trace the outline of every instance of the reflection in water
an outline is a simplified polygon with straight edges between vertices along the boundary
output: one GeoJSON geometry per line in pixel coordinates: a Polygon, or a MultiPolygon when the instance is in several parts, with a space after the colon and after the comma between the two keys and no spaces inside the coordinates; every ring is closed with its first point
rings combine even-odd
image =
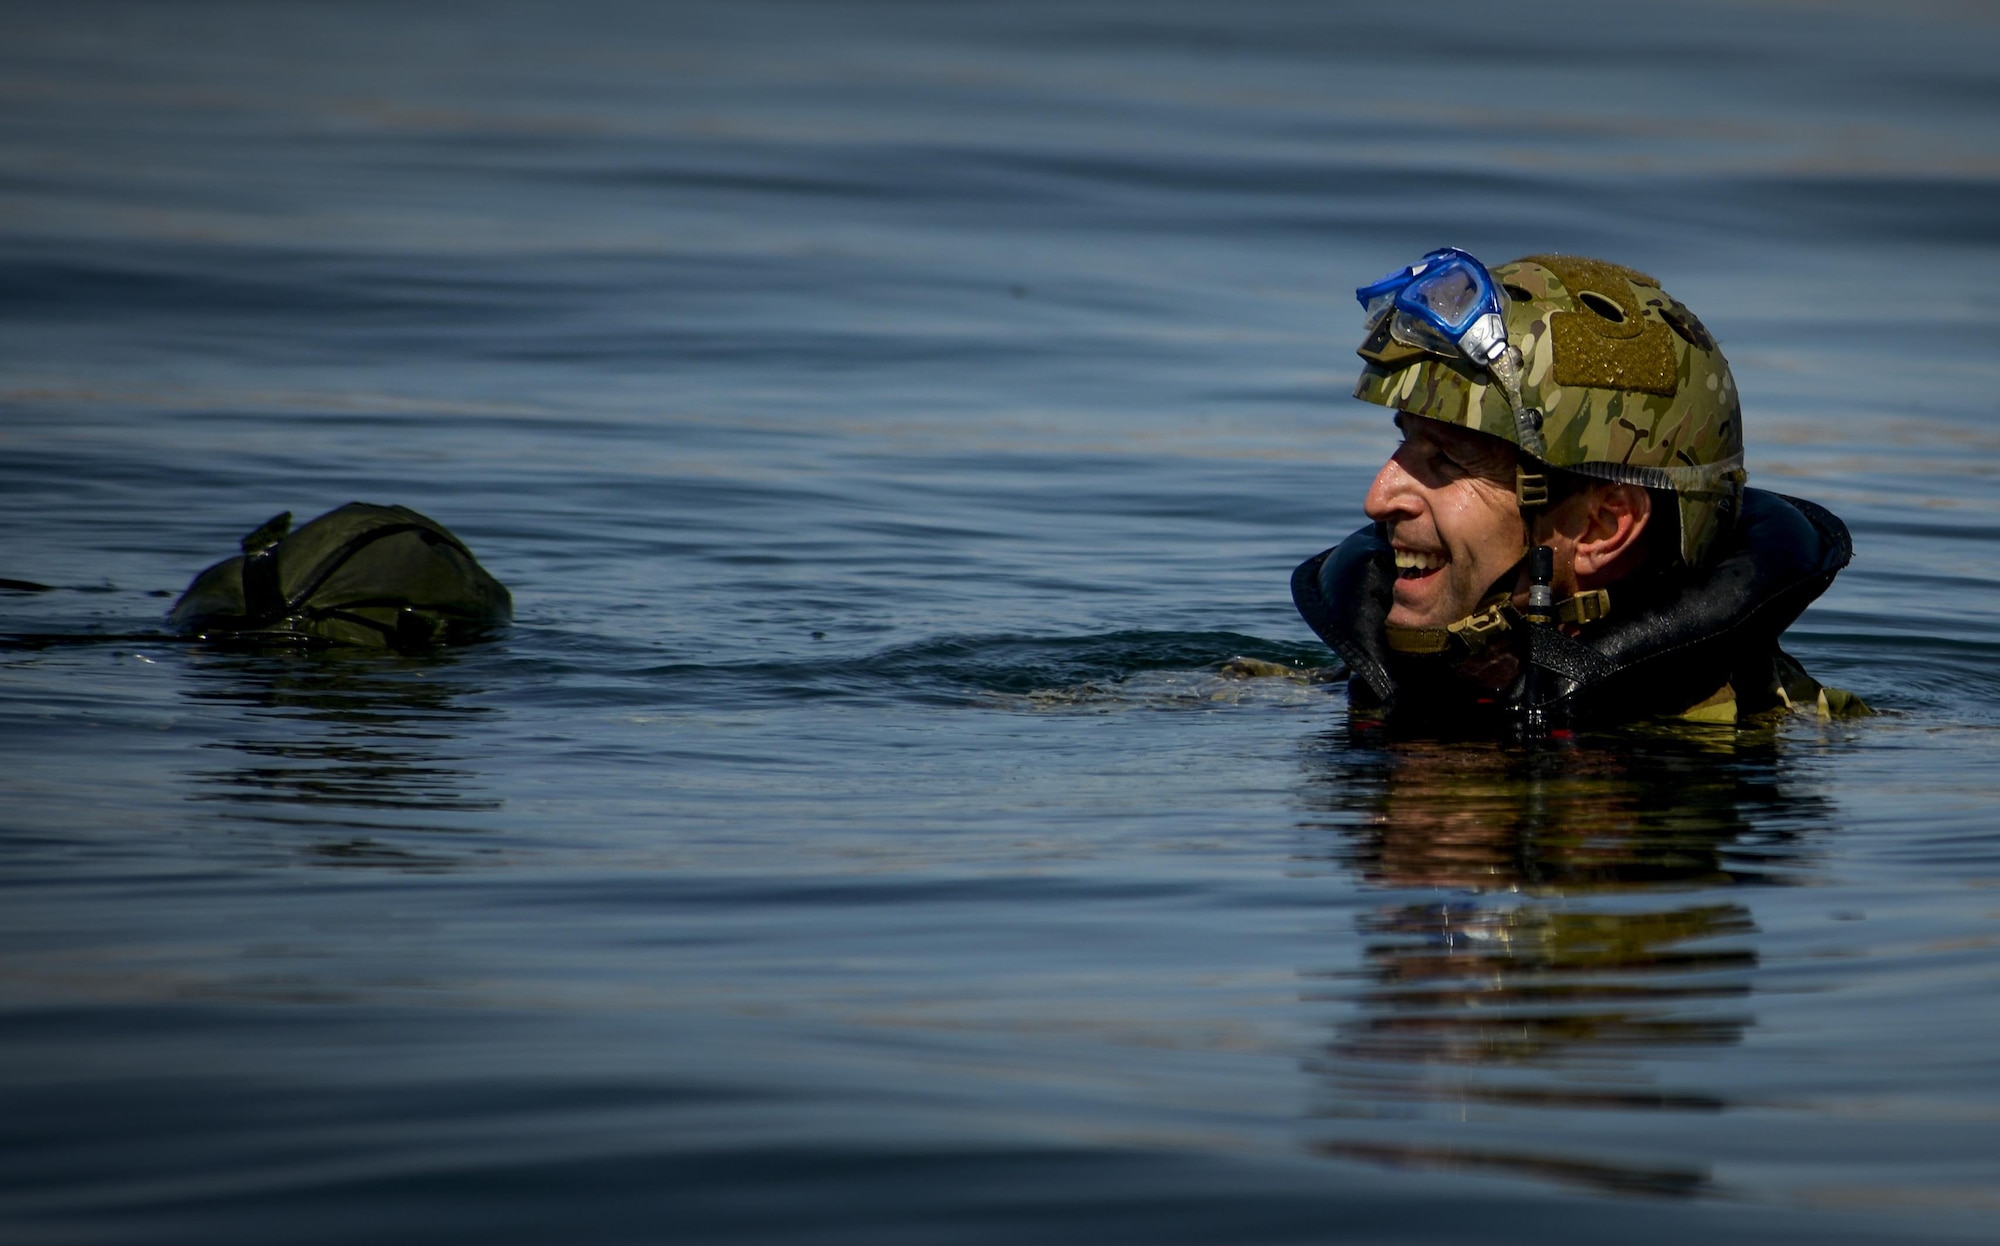
{"type": "Polygon", "coordinates": [[[466,681],[451,653],[409,657],[374,654],[196,652],[188,670],[195,684],[186,694],[191,701],[239,710],[208,747],[231,755],[228,766],[194,771],[198,799],[256,808],[257,813],[230,815],[267,825],[277,823],[336,833],[306,846],[308,857],[326,864],[436,867],[449,859],[392,841],[404,833],[429,834],[467,829],[438,816],[490,812],[503,803],[479,793],[479,777],[457,745],[462,730],[494,711],[468,701],[482,690],[466,681]],[[419,811],[432,816],[419,823],[335,812],[419,811]]]}
{"type": "Polygon", "coordinates": [[[1351,1010],[1311,1065],[1326,1096],[1322,1116],[1374,1132],[1323,1140],[1316,1148],[1329,1155],[1387,1164],[1510,1173],[1610,1192],[1688,1197],[1712,1189],[1706,1163],[1668,1165],[1551,1147],[1548,1136],[1589,1137],[1588,1124],[1550,1113],[1725,1111],[1741,1101],[1728,1093],[1655,1085],[1657,1058],[1737,1045],[1754,1019],[1746,1007],[1757,962],[1750,909],[1713,889],[1791,881],[1809,866],[1802,833],[1828,820],[1829,802],[1790,791],[1776,740],[1624,733],[1530,751],[1497,743],[1342,741],[1310,758],[1305,796],[1338,840],[1324,856],[1383,889],[1451,888],[1451,899],[1401,900],[1359,918],[1364,964],[1358,972],[1308,972],[1351,1010]],[[1400,1121],[1391,1140],[1379,1136],[1383,1121],[1400,1121]]]}

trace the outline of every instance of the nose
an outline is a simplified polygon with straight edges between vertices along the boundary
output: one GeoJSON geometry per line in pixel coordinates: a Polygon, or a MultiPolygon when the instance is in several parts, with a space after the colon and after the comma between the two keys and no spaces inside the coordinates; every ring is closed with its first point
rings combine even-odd
{"type": "Polygon", "coordinates": [[[1367,517],[1377,522],[1416,517],[1420,510],[1420,502],[1416,495],[1416,482],[1402,465],[1400,451],[1386,462],[1374,479],[1364,499],[1363,510],[1367,517]]]}

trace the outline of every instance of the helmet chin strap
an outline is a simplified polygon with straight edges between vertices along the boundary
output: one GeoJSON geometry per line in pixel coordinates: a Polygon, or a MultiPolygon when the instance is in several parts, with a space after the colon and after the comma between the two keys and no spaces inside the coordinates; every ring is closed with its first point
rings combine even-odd
{"type": "Polygon", "coordinates": [[[1490,584],[1473,612],[1445,626],[1413,627],[1385,624],[1385,631],[1389,647],[1395,652],[1419,656],[1455,655],[1464,658],[1482,658],[1498,641],[1512,630],[1514,586],[1527,557],[1524,553],[1490,584]]]}
{"type": "MultiPolygon", "coordinates": [[[[1400,653],[1425,656],[1454,655],[1463,658],[1482,658],[1512,629],[1517,616],[1513,608],[1515,587],[1535,548],[1534,517],[1548,500],[1546,475],[1530,471],[1517,460],[1515,490],[1522,526],[1524,553],[1490,583],[1471,613],[1443,626],[1412,627],[1387,624],[1384,629],[1390,649],[1400,653]]],[[[1509,389],[1518,394],[1518,382],[1509,389]]]]}
{"type": "MultiPolygon", "coordinates": [[[[1494,580],[1473,612],[1445,626],[1413,627],[1386,624],[1385,631],[1390,650],[1404,655],[1470,658],[1483,657],[1529,613],[1514,610],[1515,587],[1525,566],[1531,564],[1534,555],[1531,549],[1494,580]]],[[[1553,605],[1551,623],[1586,625],[1604,618],[1610,611],[1610,593],[1604,588],[1583,591],[1553,605]]],[[[1537,586],[1530,584],[1531,603],[1537,586]]]]}
{"type": "Polygon", "coordinates": [[[1535,539],[1536,518],[1549,503],[1546,475],[1517,462],[1515,491],[1522,524],[1523,554],[1489,584],[1472,613],[1442,627],[1385,626],[1390,649],[1409,655],[1457,655],[1463,658],[1480,658],[1513,629],[1516,621],[1552,626],[1560,619],[1580,623],[1601,619],[1608,609],[1608,595],[1601,590],[1572,597],[1559,612],[1553,600],[1553,549],[1535,539]],[[1527,609],[1517,613],[1512,603],[1525,567],[1528,573],[1527,609]]]}

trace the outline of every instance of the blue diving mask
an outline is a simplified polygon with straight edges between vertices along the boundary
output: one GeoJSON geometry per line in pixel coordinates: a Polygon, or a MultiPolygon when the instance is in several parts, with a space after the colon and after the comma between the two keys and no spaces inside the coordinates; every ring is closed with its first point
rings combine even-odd
{"type": "Polygon", "coordinates": [[[1367,330],[1372,333],[1388,319],[1391,337],[1405,345],[1447,356],[1460,355],[1479,368],[1488,368],[1507,348],[1504,320],[1506,297],[1480,260],[1457,248],[1446,247],[1430,252],[1413,264],[1355,292],[1367,315],[1367,330]]]}
{"type": "Polygon", "coordinates": [[[1446,246],[1428,253],[1417,262],[1355,292],[1364,310],[1370,335],[1387,323],[1390,337],[1404,345],[1448,358],[1459,357],[1497,378],[1513,406],[1521,448],[1538,457],[1544,452],[1539,413],[1525,410],[1521,393],[1522,355],[1507,339],[1504,316],[1509,300],[1482,262],[1463,250],[1446,246]]]}

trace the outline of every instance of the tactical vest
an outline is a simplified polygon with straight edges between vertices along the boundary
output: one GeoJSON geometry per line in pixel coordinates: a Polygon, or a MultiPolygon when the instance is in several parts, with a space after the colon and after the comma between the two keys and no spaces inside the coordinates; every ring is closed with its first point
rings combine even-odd
{"type": "MultiPolygon", "coordinates": [[[[1538,702],[1554,720],[1589,723],[1681,714],[1720,721],[1784,704],[1817,702],[1822,712],[1867,712],[1852,695],[1819,687],[1777,644],[1779,637],[1852,559],[1851,535],[1839,519],[1815,503],[1750,488],[1732,531],[1700,571],[1650,576],[1611,586],[1611,612],[1573,637],[1550,627],[1521,627],[1523,661],[1540,667],[1538,702]]],[[[1523,673],[1508,689],[1489,690],[1457,675],[1448,660],[1395,652],[1384,629],[1397,573],[1390,546],[1373,524],[1297,567],[1292,579],[1293,601],[1309,625],[1347,663],[1351,704],[1357,712],[1400,721],[1517,715],[1524,709],[1529,681],[1523,673]]]]}

